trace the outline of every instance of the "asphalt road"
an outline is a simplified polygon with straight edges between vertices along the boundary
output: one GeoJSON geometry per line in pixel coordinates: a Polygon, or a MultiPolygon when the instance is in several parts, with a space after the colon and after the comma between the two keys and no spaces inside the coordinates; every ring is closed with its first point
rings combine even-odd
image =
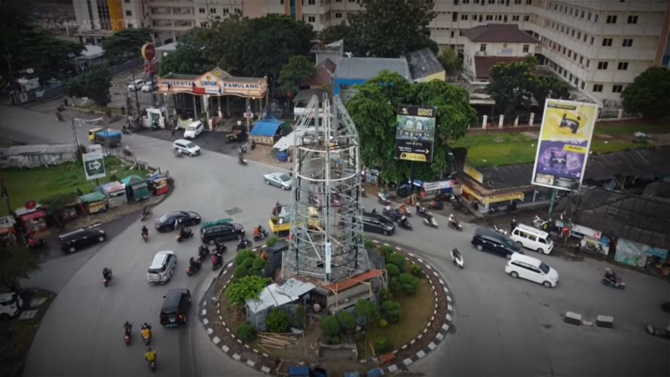
{"type": "MultiPolygon", "coordinates": [[[[643,333],[642,324],[647,322],[660,326],[670,325],[670,316],[661,312],[657,304],[670,295],[669,284],[632,271],[619,271],[629,287],[623,292],[603,286],[600,281],[605,265],[594,261],[570,262],[551,256],[539,257],[559,272],[561,279],[558,288],[548,289],[527,281],[513,279],[504,274],[505,259],[476,251],[469,243],[476,225],[465,224],[462,234],[446,228],[445,218],[439,217],[440,229],[427,228],[413,215],[414,231],[401,230],[389,239],[412,249],[438,269],[446,280],[454,296],[456,314],[452,333],[434,353],[411,367],[412,371],[431,376],[657,376],[670,374],[667,343],[643,333]],[[599,314],[615,316],[615,329],[577,328],[562,323],[561,316],[568,310],[593,318],[599,314]],[[456,269],[448,259],[448,249],[458,246],[465,258],[465,270],[456,269]]],[[[185,277],[184,263],[195,251],[196,241],[178,245],[171,234],[158,236],[154,232],[148,245],[143,244],[138,233],[141,224],[137,223],[105,245],[73,272],[62,266],[64,276],[71,276],[45,318],[30,354],[26,376],[112,376],[149,374],[142,358],[143,349],[136,344],[127,349],[121,342],[121,324],[126,318],[136,323],[147,320],[155,323],[155,346],[159,353],[159,370],[162,375],[205,376],[247,376],[255,373],[241,364],[231,361],[212,345],[193,318],[186,327],[175,330],[162,330],[156,323],[162,295],[169,288],[188,287],[200,298],[213,274],[208,270],[192,278],[185,277]],[[147,286],[144,276],[152,255],[158,250],[175,250],[181,259],[174,280],[164,287],[147,286]],[[114,268],[116,278],[109,289],[103,289],[100,277],[103,265],[114,268]]],[[[205,152],[201,157],[176,159],[172,156],[168,142],[138,135],[123,137],[140,159],[158,163],[177,177],[178,187],[173,196],[157,209],[158,213],[181,208],[200,212],[206,220],[229,217],[225,210],[236,207],[243,211],[233,217],[248,228],[267,221],[268,212],[276,200],[289,201],[289,194],[263,186],[259,176],[276,168],[250,162],[249,166],[241,167],[231,157],[205,152]]],[[[48,116],[4,108],[3,113],[3,133],[25,138],[40,134],[40,139],[69,141],[67,126],[48,116]]],[[[381,208],[372,197],[364,200],[365,209],[381,208]]]]}
{"type": "Polygon", "coordinates": [[[135,92],[129,92],[127,87],[110,87],[111,102],[107,105],[111,108],[116,108],[127,107],[127,97],[130,96],[133,108],[138,100],[141,108],[152,106],[154,102],[152,93],[147,93],[140,91],[137,92],[137,97],[135,96],[135,92]]]}

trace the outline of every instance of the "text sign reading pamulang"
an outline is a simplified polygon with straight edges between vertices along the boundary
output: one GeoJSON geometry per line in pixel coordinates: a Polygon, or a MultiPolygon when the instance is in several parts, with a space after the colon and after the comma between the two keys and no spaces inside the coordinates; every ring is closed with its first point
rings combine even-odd
{"type": "Polygon", "coordinates": [[[418,106],[400,106],[397,115],[396,142],[396,158],[402,160],[422,162],[432,162],[433,154],[434,137],[436,124],[436,109],[432,107],[418,106]]]}

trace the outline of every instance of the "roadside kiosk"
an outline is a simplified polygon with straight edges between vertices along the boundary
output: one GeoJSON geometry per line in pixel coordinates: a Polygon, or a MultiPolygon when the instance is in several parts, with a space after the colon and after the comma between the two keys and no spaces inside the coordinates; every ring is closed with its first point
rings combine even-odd
{"type": "Polygon", "coordinates": [[[148,199],[150,196],[150,192],[147,184],[144,179],[136,175],[132,175],[120,180],[126,187],[127,196],[129,200],[139,201],[148,199]]]}
{"type": "Polygon", "coordinates": [[[108,208],[114,208],[123,205],[127,204],[127,196],[126,189],[125,185],[119,182],[109,182],[111,183],[104,184],[97,188],[97,190],[107,197],[108,208]]]}
{"type": "Polygon", "coordinates": [[[92,193],[80,196],[78,199],[83,213],[93,214],[106,211],[106,196],[97,191],[92,193]]]}

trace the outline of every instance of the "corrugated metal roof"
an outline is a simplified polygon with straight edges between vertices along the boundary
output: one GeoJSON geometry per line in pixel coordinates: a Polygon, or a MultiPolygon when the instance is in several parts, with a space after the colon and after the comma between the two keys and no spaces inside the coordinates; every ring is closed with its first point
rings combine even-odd
{"type": "Polygon", "coordinates": [[[54,144],[52,145],[44,144],[42,145],[30,145],[14,146],[7,148],[0,148],[0,155],[9,156],[23,155],[44,154],[50,154],[73,153],[77,150],[74,144],[54,144]]]}
{"type": "Polygon", "coordinates": [[[304,294],[315,288],[313,284],[304,282],[291,278],[285,282],[281,287],[275,284],[266,287],[261,293],[259,299],[251,300],[246,300],[247,308],[253,313],[259,313],[269,308],[278,307],[297,300],[304,294]]]}
{"type": "Polygon", "coordinates": [[[385,70],[398,73],[409,81],[411,77],[406,59],[402,58],[342,58],[337,66],[335,74],[335,78],[348,79],[358,79],[369,80],[377,76],[381,71],[385,70]]]}
{"type": "Polygon", "coordinates": [[[445,71],[444,69],[432,51],[428,47],[420,50],[409,53],[406,57],[411,76],[415,80],[445,71]]]}
{"type": "Polygon", "coordinates": [[[500,43],[540,43],[540,41],[524,31],[520,30],[517,24],[486,24],[462,31],[464,34],[471,42],[500,43]]]}
{"type": "Polygon", "coordinates": [[[271,137],[275,136],[279,128],[283,122],[279,120],[266,119],[268,120],[264,120],[256,122],[250,133],[251,136],[271,137]]]}

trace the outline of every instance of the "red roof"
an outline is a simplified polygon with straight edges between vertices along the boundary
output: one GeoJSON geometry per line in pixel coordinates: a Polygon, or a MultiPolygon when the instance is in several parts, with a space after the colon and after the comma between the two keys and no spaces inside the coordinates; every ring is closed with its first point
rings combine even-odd
{"type": "Polygon", "coordinates": [[[333,78],[336,66],[330,59],[327,59],[321,63],[316,68],[315,74],[301,83],[301,85],[308,86],[325,86],[333,84],[333,78]]]}
{"type": "Polygon", "coordinates": [[[475,74],[477,79],[490,79],[490,70],[494,65],[499,64],[508,64],[522,61],[526,58],[522,57],[491,57],[475,56],[475,74]]]}
{"type": "Polygon", "coordinates": [[[514,24],[487,24],[468,29],[463,31],[464,35],[472,42],[485,43],[526,43],[531,44],[536,43],[540,43],[540,41],[531,35],[524,31],[519,29],[518,25],[514,24]]]}
{"type": "Polygon", "coordinates": [[[349,289],[361,283],[383,275],[385,273],[381,270],[371,270],[361,274],[353,277],[349,279],[342,282],[334,283],[326,286],[327,289],[335,293],[338,293],[349,289]]]}

